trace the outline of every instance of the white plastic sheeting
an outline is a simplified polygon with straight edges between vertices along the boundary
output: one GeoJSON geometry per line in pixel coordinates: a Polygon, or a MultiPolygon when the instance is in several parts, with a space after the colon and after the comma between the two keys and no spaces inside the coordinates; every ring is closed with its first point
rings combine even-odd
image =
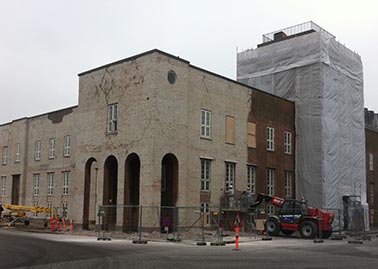
{"type": "Polygon", "coordinates": [[[366,204],[365,155],[364,116],[363,91],[363,73],[361,60],[359,56],[339,43],[335,39],[320,32],[314,32],[238,53],[237,58],[237,77],[238,81],[285,98],[294,101],[296,105],[296,190],[298,198],[303,195],[313,206],[324,208],[342,209],[343,205],[342,200],[342,195],[360,195],[362,204],[366,204]]]}

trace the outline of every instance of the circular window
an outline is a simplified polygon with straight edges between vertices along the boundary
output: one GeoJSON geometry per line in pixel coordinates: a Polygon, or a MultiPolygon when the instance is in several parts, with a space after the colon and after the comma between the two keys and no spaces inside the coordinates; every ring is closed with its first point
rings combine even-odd
{"type": "Polygon", "coordinates": [[[168,73],[167,78],[170,84],[174,84],[176,80],[176,73],[172,70],[171,69],[168,73]]]}

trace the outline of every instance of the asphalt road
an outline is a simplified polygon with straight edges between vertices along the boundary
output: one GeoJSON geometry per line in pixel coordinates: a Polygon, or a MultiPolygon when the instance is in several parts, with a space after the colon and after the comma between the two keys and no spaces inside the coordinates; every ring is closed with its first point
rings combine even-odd
{"type": "Polygon", "coordinates": [[[361,244],[348,244],[347,240],[339,241],[325,240],[324,243],[315,243],[311,240],[307,240],[288,238],[275,238],[271,241],[242,241],[239,246],[240,251],[233,251],[234,245],[218,246],[198,246],[193,242],[174,243],[170,242],[149,242],[145,245],[136,245],[127,240],[97,241],[95,237],[54,234],[27,233],[14,230],[0,229],[0,268],[113,268],[162,268],[166,269],[193,268],[296,268],[307,269],[330,268],[378,268],[378,238],[374,236],[371,241],[365,241],[361,244]]]}

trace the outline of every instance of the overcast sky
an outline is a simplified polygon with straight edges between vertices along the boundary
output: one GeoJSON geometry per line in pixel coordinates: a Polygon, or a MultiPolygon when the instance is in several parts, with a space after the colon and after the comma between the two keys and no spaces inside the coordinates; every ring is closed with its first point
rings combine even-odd
{"type": "Polygon", "coordinates": [[[236,79],[236,47],[240,50],[254,48],[261,42],[263,34],[311,20],[336,36],[337,40],[358,53],[362,58],[364,69],[364,84],[365,106],[378,112],[378,2],[373,0],[314,1],[300,0],[248,0],[244,1],[202,0],[181,1],[157,0],[64,0],[59,1],[47,0],[0,0],[0,124],[16,119],[56,110],[78,104],[78,73],[152,49],[157,48],[190,61],[192,64],[233,79],[236,79]]]}

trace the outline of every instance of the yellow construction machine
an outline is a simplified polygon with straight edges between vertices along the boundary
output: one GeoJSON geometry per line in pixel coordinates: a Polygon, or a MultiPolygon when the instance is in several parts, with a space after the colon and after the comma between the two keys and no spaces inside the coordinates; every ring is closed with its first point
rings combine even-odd
{"type": "Polygon", "coordinates": [[[2,213],[2,220],[8,220],[8,226],[14,225],[17,222],[24,223],[25,225],[29,225],[30,223],[30,219],[26,216],[26,212],[39,213],[50,213],[50,217],[54,217],[54,213],[53,209],[47,208],[48,207],[32,206],[13,205],[7,204],[3,204],[2,206],[4,210],[2,213]]]}

